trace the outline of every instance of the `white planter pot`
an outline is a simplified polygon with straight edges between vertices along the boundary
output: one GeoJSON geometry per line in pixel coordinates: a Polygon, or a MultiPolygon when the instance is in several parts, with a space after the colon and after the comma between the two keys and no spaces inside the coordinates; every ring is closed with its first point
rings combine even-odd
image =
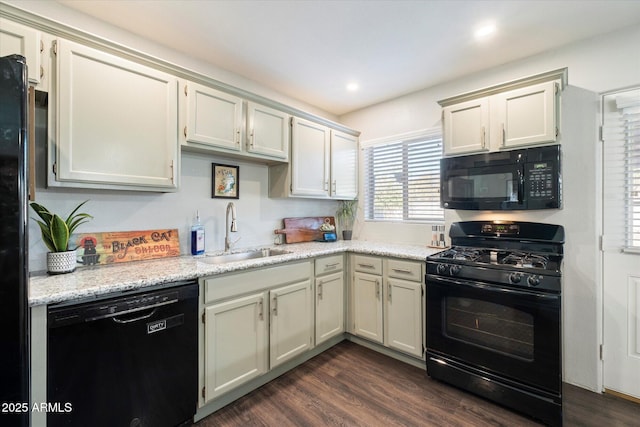
{"type": "Polygon", "coordinates": [[[76,252],[77,251],[73,250],[62,252],[47,252],[47,269],[48,273],[53,274],[61,274],[73,272],[75,270],[77,262],[76,259],[76,252]]]}

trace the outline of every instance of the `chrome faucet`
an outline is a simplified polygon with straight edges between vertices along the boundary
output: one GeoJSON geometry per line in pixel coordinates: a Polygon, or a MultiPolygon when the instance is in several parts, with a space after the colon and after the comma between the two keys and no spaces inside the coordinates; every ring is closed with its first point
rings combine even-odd
{"type": "Polygon", "coordinates": [[[226,253],[231,249],[232,243],[229,237],[229,231],[233,232],[237,232],[236,219],[236,211],[235,206],[233,202],[229,202],[226,209],[226,217],[225,240],[225,245],[224,249],[226,253]],[[231,226],[229,226],[229,215],[231,212],[231,226]]]}

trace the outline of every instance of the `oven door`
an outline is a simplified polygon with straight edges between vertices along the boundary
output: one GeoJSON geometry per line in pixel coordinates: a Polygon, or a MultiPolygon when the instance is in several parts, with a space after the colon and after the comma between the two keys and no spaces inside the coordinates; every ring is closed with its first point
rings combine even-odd
{"type": "Polygon", "coordinates": [[[560,324],[561,316],[561,295],[511,289],[479,282],[427,275],[427,351],[441,355],[467,366],[519,383],[523,383],[535,388],[557,393],[561,390],[560,324]]]}
{"type": "Polygon", "coordinates": [[[447,158],[441,159],[441,204],[443,208],[471,210],[512,210],[525,208],[524,179],[524,165],[515,152],[506,152],[447,158]]]}

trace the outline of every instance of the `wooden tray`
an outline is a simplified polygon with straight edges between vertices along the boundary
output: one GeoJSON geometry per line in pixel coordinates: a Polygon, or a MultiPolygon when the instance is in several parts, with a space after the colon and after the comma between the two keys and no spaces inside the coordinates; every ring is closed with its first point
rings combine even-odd
{"type": "Polygon", "coordinates": [[[285,243],[290,243],[307,242],[321,239],[324,232],[319,230],[320,226],[324,223],[328,223],[335,227],[335,218],[332,216],[325,216],[321,217],[309,217],[287,218],[283,218],[284,228],[282,229],[274,230],[274,234],[283,234],[285,237],[285,243]]]}

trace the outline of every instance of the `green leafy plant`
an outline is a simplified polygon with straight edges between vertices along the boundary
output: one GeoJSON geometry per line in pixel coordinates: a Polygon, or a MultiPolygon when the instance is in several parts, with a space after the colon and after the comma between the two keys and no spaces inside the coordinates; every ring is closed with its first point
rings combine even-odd
{"type": "Polygon", "coordinates": [[[78,211],[88,200],[79,204],[69,215],[65,221],[59,216],[50,212],[47,208],[35,202],[31,202],[30,206],[41,219],[42,221],[34,219],[40,227],[44,243],[51,252],[61,252],[68,251],[69,240],[71,235],[78,226],[89,221],[93,217],[86,213],[79,213],[78,211]]]}
{"type": "Polygon", "coordinates": [[[358,202],[357,200],[343,200],[339,202],[338,208],[336,212],[336,218],[343,229],[347,230],[351,230],[353,226],[357,212],[358,202]]]}

